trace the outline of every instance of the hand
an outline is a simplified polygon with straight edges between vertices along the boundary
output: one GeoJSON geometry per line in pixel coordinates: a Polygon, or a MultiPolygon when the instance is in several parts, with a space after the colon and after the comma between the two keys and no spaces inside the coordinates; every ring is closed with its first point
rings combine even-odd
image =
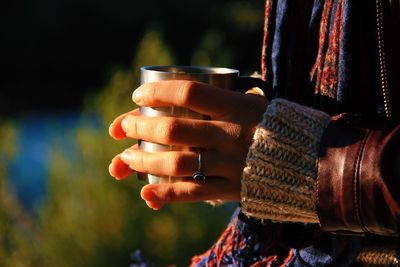
{"type": "MultiPolygon", "coordinates": [[[[138,110],[131,111],[118,117],[110,126],[110,135],[116,139],[123,139],[127,137],[163,144],[198,148],[202,150],[202,164],[201,169],[207,176],[206,181],[196,181],[190,178],[174,183],[152,184],[146,185],[142,188],[141,196],[152,209],[160,209],[165,202],[217,200],[240,201],[241,177],[248,149],[251,143],[256,126],[260,121],[267,104],[266,98],[259,96],[234,92],[198,82],[173,80],[145,84],[139,87],[133,94],[133,101],[142,106],[158,107],[165,106],[178,106],[188,108],[196,112],[209,116],[211,120],[201,120],[166,117],[148,117],[140,116],[138,110]]],[[[109,167],[110,174],[118,179],[123,179],[134,171],[164,176],[190,177],[197,168],[198,158],[198,151],[173,151],[152,153],[140,151],[136,144],[115,157],[109,167]]]]}

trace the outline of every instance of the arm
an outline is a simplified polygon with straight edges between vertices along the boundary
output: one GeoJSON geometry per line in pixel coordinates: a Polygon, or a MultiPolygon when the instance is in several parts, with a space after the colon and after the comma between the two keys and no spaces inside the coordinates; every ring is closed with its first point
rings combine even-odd
{"type": "Polygon", "coordinates": [[[395,236],[399,236],[400,204],[400,126],[384,124],[371,128],[360,127],[355,123],[349,122],[342,117],[331,122],[322,139],[321,147],[318,164],[318,177],[316,191],[318,211],[321,225],[326,231],[349,231],[355,233],[366,233],[395,236]]]}
{"type": "Polygon", "coordinates": [[[320,223],[322,228],[327,231],[342,231],[356,233],[368,232],[381,235],[398,235],[398,228],[400,213],[399,163],[400,159],[400,131],[398,126],[383,126],[376,129],[362,129],[345,122],[344,117],[331,120],[327,114],[280,99],[275,99],[269,106],[262,122],[258,127],[248,155],[242,182],[242,209],[247,215],[279,221],[292,221],[308,223],[320,223]]]}

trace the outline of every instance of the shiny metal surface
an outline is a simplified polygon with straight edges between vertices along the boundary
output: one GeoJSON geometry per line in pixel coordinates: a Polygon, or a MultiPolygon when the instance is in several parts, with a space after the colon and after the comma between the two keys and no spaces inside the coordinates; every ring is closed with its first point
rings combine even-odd
{"type": "MultiPolygon", "coordinates": [[[[239,71],[234,69],[210,67],[186,66],[147,66],[141,68],[141,84],[167,80],[188,80],[201,82],[210,84],[217,87],[227,89],[232,89],[239,75],[239,71]]],[[[140,107],[140,115],[152,117],[162,116],[188,118],[199,119],[207,119],[207,117],[201,114],[197,113],[185,108],[177,107],[159,107],[155,108],[147,107],[140,107]]],[[[148,142],[141,140],[139,142],[139,148],[144,151],[150,152],[165,151],[171,151],[186,150],[191,148],[184,147],[170,146],[148,142]]],[[[150,183],[156,183],[171,182],[181,180],[181,178],[175,177],[162,177],[150,174],[139,174],[140,179],[144,180],[150,183]]]]}

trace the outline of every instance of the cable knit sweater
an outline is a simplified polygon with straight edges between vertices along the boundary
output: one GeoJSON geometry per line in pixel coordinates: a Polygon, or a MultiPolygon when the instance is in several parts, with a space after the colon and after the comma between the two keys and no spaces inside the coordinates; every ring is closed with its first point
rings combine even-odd
{"type": "Polygon", "coordinates": [[[313,190],[316,177],[316,162],[319,145],[323,132],[330,120],[330,116],[323,112],[296,104],[283,99],[275,99],[269,104],[262,121],[258,126],[255,133],[253,142],[248,154],[242,180],[242,211],[247,215],[262,219],[270,219],[276,221],[288,221],[310,223],[317,223],[318,219],[313,198],[313,190]]]}

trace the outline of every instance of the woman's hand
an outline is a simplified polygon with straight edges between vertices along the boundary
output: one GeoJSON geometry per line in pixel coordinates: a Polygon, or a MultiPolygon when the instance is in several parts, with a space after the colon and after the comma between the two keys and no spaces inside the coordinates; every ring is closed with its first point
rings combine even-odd
{"type": "MultiPolygon", "coordinates": [[[[223,200],[240,201],[241,177],[248,149],[251,143],[255,128],[261,119],[268,101],[263,97],[250,94],[244,94],[223,89],[197,82],[175,80],[144,84],[133,93],[133,101],[139,105],[152,107],[173,106],[185,107],[201,114],[209,116],[210,120],[185,119],[172,117],[148,117],[140,116],[137,109],[118,117],[110,126],[110,135],[116,139],[123,139],[127,137],[168,145],[176,145],[201,149],[202,153],[201,171],[208,175],[205,181],[196,181],[190,178],[174,183],[150,184],[143,186],[141,196],[152,209],[160,209],[165,202],[184,201],[223,200]]],[[[156,152],[152,153],[141,151],[135,145],[115,157],[109,167],[110,174],[118,179],[123,179],[134,171],[162,176],[191,177],[198,166],[198,151],[178,151],[156,152]]]]}

